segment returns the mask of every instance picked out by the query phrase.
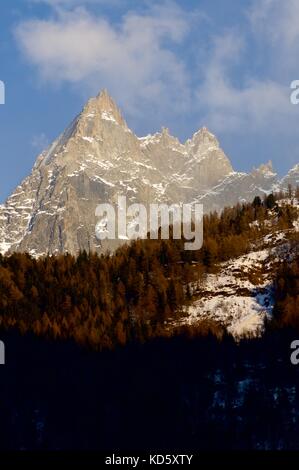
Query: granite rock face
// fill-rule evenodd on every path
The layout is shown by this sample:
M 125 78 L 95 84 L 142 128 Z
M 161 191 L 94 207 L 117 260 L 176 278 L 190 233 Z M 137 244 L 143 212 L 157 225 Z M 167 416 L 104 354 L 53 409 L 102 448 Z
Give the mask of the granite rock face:
M 293 188 L 299 185 L 299 164 L 296 164 L 287 174 L 281 181 L 280 185 L 282 190 L 287 190 L 289 185 L 291 185 Z
M 171 203 L 203 202 L 205 212 L 217 210 L 240 201 L 252 200 L 255 195 L 262 195 L 280 186 L 270 164 L 264 165 L 250 174 L 234 172 L 229 159 L 220 147 L 216 137 L 203 127 L 183 144 L 164 127 L 160 133 L 139 138 L 129 129 L 120 111 L 105 89 L 96 97 L 89 100 L 82 111 L 52 145 L 39 156 L 30 174 L 0 208 L 0 249 L 2 253 L 15 251 L 28 252 L 36 256 L 48 253 L 52 254 L 69 252 L 74 254 L 83 249 L 100 252 L 115 248 L 119 242 L 108 241 L 100 243 L 95 234 L 96 219 L 95 210 L 98 204 L 108 202 L 116 204 L 120 195 L 127 196 L 127 203 L 141 203 L 147 206 L 151 203 Z M 283 186 L 299 180 L 298 164 L 284 179 Z

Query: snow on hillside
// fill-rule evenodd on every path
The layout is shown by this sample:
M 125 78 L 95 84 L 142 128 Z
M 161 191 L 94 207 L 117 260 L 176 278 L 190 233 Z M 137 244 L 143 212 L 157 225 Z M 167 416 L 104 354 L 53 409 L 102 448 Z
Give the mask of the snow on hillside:
M 194 294 L 200 298 L 187 307 L 186 312 L 186 316 L 181 320 L 181 324 L 191 325 L 204 318 L 212 319 L 220 322 L 228 328 L 226 329 L 236 337 L 239 337 L 248 333 L 256 335 L 262 332 L 265 317 L 271 315 L 273 305 L 271 293 L 271 288 L 272 282 L 267 272 L 271 262 L 271 250 L 266 249 L 250 253 L 234 260 L 222 264 L 220 270 L 217 274 L 208 274 Z
M 176 321 L 171 322 L 174 326 L 195 324 L 202 319 L 211 319 L 224 325 L 231 334 L 236 338 L 247 335 L 258 335 L 262 333 L 266 316 L 270 319 L 273 308 L 273 297 L 272 293 L 273 275 L 275 268 L 284 259 L 290 260 L 294 254 L 290 248 L 289 236 L 299 231 L 299 219 L 293 222 L 293 229 L 281 230 L 275 229 L 276 221 L 276 215 L 274 211 L 269 211 L 269 218 L 264 224 L 271 232 L 262 236 L 252 247 L 252 251 L 244 255 L 220 264 L 218 272 L 214 274 L 208 274 L 195 285 L 190 285 L 194 300 L 185 308 L 185 316 Z M 299 203 L 297 198 L 278 200 L 278 206 L 287 205 L 299 208 Z M 254 225 L 259 226 L 258 222 Z

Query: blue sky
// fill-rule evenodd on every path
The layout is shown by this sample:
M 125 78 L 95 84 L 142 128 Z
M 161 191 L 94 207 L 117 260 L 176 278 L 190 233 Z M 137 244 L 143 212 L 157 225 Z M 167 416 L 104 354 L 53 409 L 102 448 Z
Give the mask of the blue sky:
M 122 109 L 129 126 L 139 135 L 152 133 L 165 126 L 183 141 L 204 125 L 215 133 L 236 170 L 246 171 L 270 159 L 280 176 L 299 161 L 299 146 L 298 139 L 299 107 L 290 103 L 290 82 L 299 78 L 299 2 L 295 0 L 202 0 L 194 1 L 150 0 L 0 0 L 0 79 L 6 84 L 6 104 L 0 106 L 0 146 L 1 150 L 0 201 L 4 200 L 14 188 L 29 172 L 39 152 L 59 134 L 80 110 L 87 98 L 98 93 L 101 88 L 107 88 Z

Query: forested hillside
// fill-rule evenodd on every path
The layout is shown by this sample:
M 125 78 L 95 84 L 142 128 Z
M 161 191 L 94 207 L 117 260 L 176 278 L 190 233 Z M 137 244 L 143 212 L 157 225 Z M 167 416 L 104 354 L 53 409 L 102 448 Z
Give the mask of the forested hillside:
M 143 341 L 154 336 L 169 336 L 178 332 L 179 328 L 169 328 L 169 320 L 179 319 L 184 313 L 182 308 L 192 301 L 192 284 L 200 285 L 205 273 L 218 271 L 218 263 L 234 258 L 250 251 L 260 238 L 277 230 L 289 231 L 298 217 L 297 207 L 291 204 L 278 204 L 277 200 L 286 198 L 287 194 L 269 195 L 262 201 L 258 196 L 251 204 L 245 204 L 226 209 L 220 214 L 214 213 L 204 218 L 204 244 L 202 249 L 197 251 L 185 251 L 183 246 L 184 240 L 139 240 L 121 248 L 112 255 L 100 255 L 83 252 L 77 257 L 67 254 L 63 256 L 47 256 L 35 259 L 27 254 L 13 254 L 7 257 L 0 256 L 0 323 L 3 329 L 14 327 L 24 333 L 30 331 L 39 336 L 66 339 L 70 338 L 96 349 L 112 348 L 119 344 L 123 345 L 133 340 Z M 212 330 L 221 337 L 219 329 L 213 322 L 199 322 L 191 328 L 198 333 Z M 296 233 L 290 231 L 289 237 L 296 244 Z M 282 286 L 278 280 L 278 290 Z
M 8 257 L 0 257 L 0 300 L 1 338 L 6 348 L 6 363 L 1 370 L 0 405 L 0 449 L 100 450 L 115 449 L 123 452 L 129 449 L 193 451 L 223 449 L 298 449 L 299 416 L 298 369 L 290 361 L 290 344 L 298 335 L 299 262 L 297 228 L 297 201 L 293 194 L 280 194 L 225 210 L 221 215 L 213 214 L 204 218 L 204 248 L 197 252 L 183 250 L 183 240 L 155 240 L 137 241 L 120 249 L 113 255 L 100 256 L 83 252 L 77 258 L 70 255 L 35 259 L 25 254 L 14 254 Z M 185 307 L 193 304 L 205 277 L 217 275 L 219 268 L 235 270 L 234 257 L 251 255 L 264 244 L 275 245 L 277 239 L 283 241 L 273 255 L 273 314 L 267 321 L 262 336 L 236 341 L 216 318 L 202 319 L 191 325 L 178 323 L 186 314 Z M 260 272 L 249 273 L 255 283 L 259 282 Z

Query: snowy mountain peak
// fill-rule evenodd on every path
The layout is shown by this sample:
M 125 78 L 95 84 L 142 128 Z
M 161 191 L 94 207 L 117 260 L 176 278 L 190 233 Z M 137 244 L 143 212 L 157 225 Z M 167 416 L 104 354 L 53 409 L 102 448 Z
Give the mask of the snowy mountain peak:
M 27 251 L 37 256 L 47 252 L 54 254 L 66 252 L 76 253 L 81 249 L 103 252 L 107 249 L 115 249 L 118 244 L 99 243 L 95 235 L 95 208 L 101 202 L 115 202 L 119 194 L 125 194 L 130 202 L 137 202 L 147 205 L 151 203 L 172 203 L 197 201 L 203 203 L 205 212 L 217 210 L 240 201 L 252 201 L 255 195 L 263 195 L 278 187 L 278 181 L 270 162 L 249 174 L 236 173 L 215 136 L 204 126 L 183 144 L 165 128 L 155 134 L 139 138 L 129 129 L 119 109 L 107 91 L 103 90 L 99 95 L 90 99 L 81 112 L 58 138 L 39 156 L 31 173 L 0 208 L 0 252 L 13 251 Z M 299 184 L 299 164 L 283 179 L 283 186 Z
M 198 143 L 207 144 L 213 144 L 218 147 L 219 147 L 219 143 L 217 139 L 214 134 L 213 134 L 205 127 L 203 127 L 196 132 L 195 132 L 191 140 L 194 142 Z
M 299 164 L 296 164 L 295 166 L 290 169 L 287 175 L 292 176 L 290 175 L 295 175 L 295 176 L 299 175 Z
M 288 187 L 290 185 L 294 187 L 297 187 L 295 186 L 299 185 L 299 164 L 297 164 L 291 169 L 290 169 L 286 176 L 282 179 L 281 183 L 282 189 L 286 190 Z
M 185 144 L 190 151 L 194 154 L 201 153 L 209 149 L 219 149 L 219 143 L 215 135 L 210 132 L 206 127 L 203 127 L 196 132 L 195 132 L 191 139 L 188 139 Z
M 170 136 L 169 128 L 165 127 L 162 127 L 162 135 L 165 136 Z
M 178 138 L 170 134 L 169 129 L 165 127 L 162 127 L 162 131 L 160 135 L 160 139 L 166 146 L 170 146 L 173 150 L 177 150 L 179 147 L 183 152 L 184 148 L 184 147 L 180 142 Z
M 267 163 L 263 164 L 262 164 L 256 169 L 253 170 L 260 173 L 262 173 L 263 175 L 267 175 L 272 176 L 276 174 L 273 169 L 272 161 L 270 159 Z
M 99 118 L 105 121 L 109 121 L 127 128 L 127 125 L 122 115 L 120 110 L 106 89 L 103 89 L 97 96 L 90 99 L 87 103 L 81 114 L 81 117 L 91 119 L 95 118 Z
M 148 144 L 161 146 L 163 148 L 168 148 L 172 150 L 182 152 L 180 153 L 185 153 L 185 146 L 180 142 L 178 138 L 170 134 L 169 129 L 165 127 L 162 127 L 161 132 L 157 132 L 153 135 L 150 134 L 144 137 L 137 138 L 140 142 L 142 148 L 147 148 Z

